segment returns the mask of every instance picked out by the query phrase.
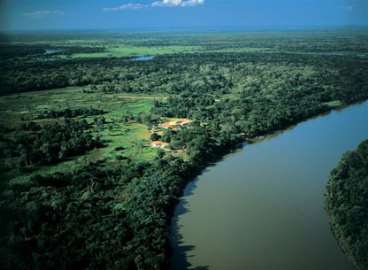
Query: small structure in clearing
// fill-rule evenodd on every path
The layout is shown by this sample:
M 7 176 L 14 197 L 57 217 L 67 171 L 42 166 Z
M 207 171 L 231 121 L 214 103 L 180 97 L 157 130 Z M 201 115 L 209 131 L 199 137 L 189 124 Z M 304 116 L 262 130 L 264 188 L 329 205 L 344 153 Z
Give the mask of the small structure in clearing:
M 193 122 L 189 119 L 185 118 L 174 118 L 176 119 L 171 119 L 168 121 L 163 123 L 158 127 L 165 129 L 175 129 L 179 127 L 188 125 Z
M 155 141 L 151 142 L 151 147 L 155 148 L 164 149 L 168 148 L 169 144 L 169 143 L 164 142 L 160 141 Z

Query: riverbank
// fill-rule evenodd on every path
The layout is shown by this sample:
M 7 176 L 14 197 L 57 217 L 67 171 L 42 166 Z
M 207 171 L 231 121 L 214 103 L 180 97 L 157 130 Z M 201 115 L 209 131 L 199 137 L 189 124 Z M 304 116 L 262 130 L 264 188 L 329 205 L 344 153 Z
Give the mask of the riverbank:
M 331 228 L 336 239 L 346 254 L 354 263 L 357 268 L 363 270 L 368 268 L 368 211 L 367 207 L 368 203 L 368 165 L 368 141 L 363 141 L 356 150 L 344 154 L 337 167 L 331 173 L 327 188 L 326 197 L 326 208 L 330 218 Z
M 220 162 L 209 168 L 188 186 L 174 217 L 172 228 L 174 251 L 174 269 L 188 269 L 183 266 L 185 260 L 193 267 L 210 266 L 210 269 L 226 269 L 225 265 L 233 269 L 297 269 L 352 269 L 333 238 L 328 225 L 328 221 L 323 205 L 324 201 L 323 196 L 328 172 L 343 152 L 354 147 L 368 131 L 364 124 L 367 103 L 350 107 L 307 121 L 259 143 L 245 146 L 243 150 L 230 155 Z M 340 128 L 344 128 L 337 135 L 336 130 Z M 269 260 L 262 260 L 265 255 Z
M 329 110 L 319 114 L 313 115 L 306 119 L 301 119 L 298 123 L 294 123 L 291 125 L 285 125 L 285 129 L 274 131 L 270 131 L 269 135 L 254 136 L 254 137 L 250 139 L 248 137 L 247 142 L 253 144 L 258 143 L 262 141 L 277 137 L 284 132 L 289 130 L 295 128 L 295 126 L 303 122 L 320 117 L 325 116 L 332 111 L 336 111 L 337 112 L 343 109 L 348 109 L 349 105 L 347 103 L 346 105 L 335 109 L 336 110 Z M 248 146 L 243 144 L 242 141 L 236 143 L 230 148 L 217 156 L 216 158 L 211 160 L 212 161 L 207 160 L 203 160 L 200 164 L 204 165 L 194 171 L 197 173 L 191 175 L 192 179 L 196 178 L 197 176 L 202 174 L 205 169 L 206 171 L 208 167 L 218 163 L 219 161 L 223 162 L 223 158 L 229 154 L 233 151 L 237 151 L 242 147 L 246 150 Z M 186 185 L 194 180 L 183 180 Z M 358 101 L 354 105 L 360 104 L 364 101 Z M 182 189 L 186 186 L 182 184 L 181 189 Z M 172 216 L 172 209 L 170 212 L 170 216 Z M 180 196 L 184 195 L 182 191 Z M 184 207 L 180 206 L 180 210 Z M 194 170 L 192 167 L 190 170 Z M 176 205 L 174 203 L 173 207 Z M 167 254 L 171 254 L 170 252 Z M 267 133 L 267 131 L 264 132 Z M 354 104 L 349 104 L 352 105 Z

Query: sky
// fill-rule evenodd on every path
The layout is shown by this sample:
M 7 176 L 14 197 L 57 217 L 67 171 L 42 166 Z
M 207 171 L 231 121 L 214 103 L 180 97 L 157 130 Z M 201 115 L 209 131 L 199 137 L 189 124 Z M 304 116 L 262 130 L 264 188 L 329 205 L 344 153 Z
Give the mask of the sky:
M 96 30 L 101 29 L 162 29 L 166 30 L 185 29 L 217 29 L 222 28 L 253 29 L 293 28 L 328 27 L 358 25 L 368 25 L 368 0 L 0 0 L 0 30 L 73 30 L 91 29 Z

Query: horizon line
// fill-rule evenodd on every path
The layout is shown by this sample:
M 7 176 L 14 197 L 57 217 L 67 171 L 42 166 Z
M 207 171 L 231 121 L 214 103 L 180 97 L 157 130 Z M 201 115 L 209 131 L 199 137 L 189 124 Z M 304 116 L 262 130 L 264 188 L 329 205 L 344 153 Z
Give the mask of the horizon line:
M 312 25 L 304 26 L 300 25 L 268 26 L 197 26 L 165 27 L 158 26 L 136 27 L 103 28 L 57 28 L 23 29 L 0 29 L 0 33 L 29 33 L 52 32 L 110 32 L 115 33 L 124 32 L 128 33 L 130 32 L 134 33 L 141 32 L 181 32 L 185 31 L 192 32 L 221 32 L 225 31 L 234 32 L 263 32 L 282 31 L 305 30 L 327 30 L 350 29 L 368 29 L 368 24 L 353 24 L 349 25 Z

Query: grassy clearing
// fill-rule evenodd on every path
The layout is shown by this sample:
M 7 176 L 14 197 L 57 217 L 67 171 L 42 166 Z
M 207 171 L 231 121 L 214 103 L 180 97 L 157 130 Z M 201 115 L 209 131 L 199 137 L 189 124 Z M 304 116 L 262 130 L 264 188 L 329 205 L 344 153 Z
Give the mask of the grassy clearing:
M 268 53 L 272 52 L 276 53 L 278 51 L 267 48 L 262 48 L 244 47 L 227 47 L 229 48 L 217 49 L 213 50 L 209 50 L 210 52 L 223 53 L 261 53 L 268 52 Z
M 148 112 L 154 99 L 163 98 L 159 96 L 124 94 L 112 94 L 90 93 L 83 93 L 83 88 L 79 87 L 69 87 L 67 88 L 50 90 L 24 93 L 5 96 L 0 97 L 0 111 L 3 116 L 0 120 L 0 123 L 4 123 L 11 125 L 17 125 L 22 118 L 32 119 L 44 110 L 60 110 L 68 108 L 73 109 L 87 107 L 91 107 L 103 110 L 108 111 L 108 115 L 114 115 L 128 111 L 133 111 L 132 113 Z
M 144 55 L 159 55 L 166 54 L 185 53 L 199 52 L 202 48 L 199 46 L 152 46 L 148 47 L 132 46 L 116 46 L 112 47 L 108 46 L 105 52 L 93 53 L 79 53 L 71 55 L 71 58 L 97 58 L 120 57 L 124 57 Z
M 92 131 L 100 134 L 102 140 L 106 142 L 106 146 L 102 148 L 93 150 L 83 156 L 76 157 L 54 165 L 38 167 L 34 171 L 26 173 L 12 172 L 7 174 L 7 178 L 17 175 L 16 181 L 24 181 L 34 174 L 47 174 L 56 172 L 69 171 L 77 168 L 85 164 L 90 161 L 105 160 L 113 163 L 118 159 L 131 159 L 137 161 L 145 161 L 153 159 L 157 153 L 157 149 L 149 148 L 150 138 L 150 133 L 147 126 L 137 123 L 123 123 L 122 117 L 127 114 L 137 115 L 141 113 L 148 113 L 153 105 L 154 100 L 161 97 L 145 95 L 123 94 L 84 93 L 83 88 L 77 87 L 70 87 L 68 88 L 18 94 L 0 97 L 0 112 L 3 117 L 0 120 L 0 125 L 14 129 L 20 128 L 23 123 L 27 121 L 33 121 L 41 124 L 50 121 L 58 121 L 63 119 L 37 119 L 37 116 L 45 110 L 57 110 L 87 108 L 95 108 L 105 111 L 106 113 L 96 117 L 103 117 L 106 121 L 104 125 L 99 127 L 93 125 Z M 96 116 L 89 116 L 87 117 L 77 117 L 80 119 L 85 119 L 90 123 L 94 123 Z M 11 137 L 14 132 L 9 132 L 7 136 Z

